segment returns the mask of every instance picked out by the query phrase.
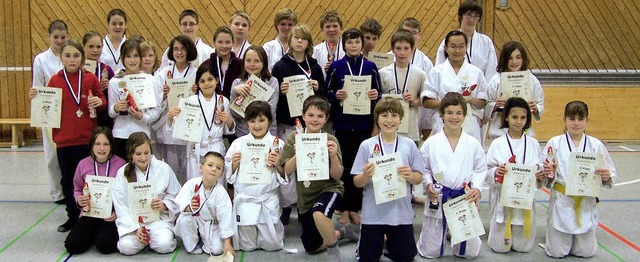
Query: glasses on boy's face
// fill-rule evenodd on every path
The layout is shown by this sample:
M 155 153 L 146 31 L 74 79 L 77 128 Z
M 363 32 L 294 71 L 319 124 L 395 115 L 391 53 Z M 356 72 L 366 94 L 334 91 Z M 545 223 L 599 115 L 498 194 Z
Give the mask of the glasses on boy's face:
M 181 26 L 185 28 L 189 27 L 193 27 L 199 24 L 192 22 L 183 22 L 185 23 L 181 23 Z

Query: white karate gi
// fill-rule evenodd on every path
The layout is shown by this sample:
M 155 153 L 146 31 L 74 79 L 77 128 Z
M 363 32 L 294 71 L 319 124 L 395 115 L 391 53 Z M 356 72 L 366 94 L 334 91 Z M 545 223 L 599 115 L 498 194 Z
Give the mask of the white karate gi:
M 234 154 L 238 152 L 242 152 L 242 144 L 247 141 L 255 139 L 251 133 L 235 140 L 229 148 L 225 157 L 225 173 L 228 183 L 234 184 L 234 188 L 233 213 L 236 218 L 237 230 L 238 234 L 234 235 L 234 247 L 241 250 L 251 251 L 259 248 L 268 251 L 273 251 L 283 249 L 284 229 L 279 217 L 281 212 L 278 195 L 279 189 L 280 184 L 288 184 L 288 180 L 280 176 L 275 168 L 270 169 L 272 173 L 264 175 L 270 176 L 270 183 L 266 184 L 250 184 L 240 183 L 238 180 L 242 173 L 242 167 L 240 164 L 235 172 L 232 172 L 232 159 Z M 275 136 L 268 133 L 259 141 L 264 142 L 269 149 L 273 143 Z M 278 147 L 281 153 L 284 143 L 282 140 L 278 139 Z
M 215 119 L 214 114 L 215 109 L 219 95 L 218 94 L 214 94 L 210 101 L 207 101 L 201 92 L 196 95 L 189 97 L 188 100 L 194 103 L 201 103 L 204 114 L 204 119 L 212 129 L 208 131 L 207 124 L 203 125 L 203 132 L 201 142 L 197 143 L 191 142 L 187 142 L 187 179 L 201 176 L 199 170 L 201 158 L 208 152 L 213 151 L 225 155 L 226 149 L 223 140 L 223 135 L 233 134 L 235 131 L 235 122 L 230 130 L 225 123 L 216 124 L 212 121 Z M 223 97 L 224 109 L 225 112 L 230 112 L 229 101 L 226 97 Z M 226 186 L 224 175 L 219 180 L 223 186 Z
M 280 61 L 283 56 L 287 54 L 288 50 L 288 47 L 285 51 L 283 44 L 280 41 L 278 37 L 274 38 L 276 39 L 267 42 L 263 45 L 268 57 L 268 66 L 269 72 L 271 72 L 273 68 L 274 65 L 279 61 Z
M 482 147 L 478 141 L 471 136 L 463 132 L 460 137 L 455 150 L 452 150 L 444 131 L 433 135 L 426 140 L 419 151 L 426 162 L 426 173 L 424 177 L 425 193 L 428 185 L 433 183 L 434 174 L 442 174 L 443 180 L 439 181 L 442 185 L 452 189 L 462 189 L 464 181 L 470 184 L 471 188 L 481 189 L 487 172 L 486 157 Z M 425 207 L 423 225 L 417 247 L 421 256 L 429 258 L 439 257 L 441 247 L 444 243 L 443 225 L 442 194 L 438 198 L 440 205 L 437 211 L 428 208 L 428 201 Z M 479 237 L 477 237 L 466 241 L 466 251 L 464 255 L 459 254 L 461 244 L 451 245 L 454 255 L 467 258 L 473 258 L 479 254 L 482 243 Z
M 426 79 L 426 75 L 423 70 L 413 65 L 408 66 L 408 70 L 410 71 L 407 76 L 407 68 L 397 68 L 392 64 L 379 70 L 382 92 L 384 94 L 396 94 L 411 93 L 415 98 L 419 99 Z M 403 122 L 408 121 L 409 133 L 400 133 L 400 134 L 408 137 L 414 141 L 418 141 L 420 137 L 418 126 L 418 107 L 411 105 L 409 107 L 409 112 L 404 112 Z M 406 88 L 404 85 L 406 80 Z
M 202 242 L 202 250 L 206 253 L 214 255 L 221 255 L 224 247 L 224 239 L 232 237 L 234 224 L 232 214 L 232 206 L 228 194 L 222 185 L 218 183 L 208 192 L 202 185 L 202 177 L 195 177 L 186 182 L 176 197 L 176 202 L 179 206 L 180 213 L 175 226 L 175 234 L 182 239 L 185 248 L 188 252 L 192 252 L 196 247 L 198 242 Z M 198 193 L 200 197 L 200 203 L 201 207 L 199 211 L 193 210 L 199 214 L 195 217 L 189 207 L 193 197 L 196 185 L 200 186 Z M 190 211 L 183 211 L 188 208 Z
M 117 84 L 124 79 L 114 77 L 109 81 L 108 94 L 108 113 L 111 118 L 114 118 L 113 135 L 115 138 L 128 139 L 132 133 L 141 131 L 145 133 L 150 137 L 150 130 L 152 123 L 158 119 L 161 113 L 161 107 L 157 106 L 152 108 L 143 109 L 143 117 L 140 121 L 128 115 L 121 115 L 115 111 L 115 104 L 119 101 L 125 98 L 121 88 Z M 156 94 L 156 101 L 159 106 L 162 98 L 160 95 L 161 90 L 161 86 L 154 77 L 154 93 Z M 144 73 L 140 73 L 141 76 L 143 74 L 149 77 L 153 77 L 151 75 Z
M 241 50 L 235 51 L 232 46 L 232 48 L 231 51 L 236 54 L 236 57 L 244 61 L 244 55 L 247 50 L 251 45 L 246 39 L 241 46 L 240 49 Z
M 55 201 L 64 199 L 61 184 L 61 171 L 58 163 L 56 145 L 52 139 L 52 128 L 42 128 L 43 145 L 46 170 L 49 180 L 50 197 Z M 60 71 L 63 67 L 60 58 L 54 54 L 52 50 L 48 48 L 48 50 L 37 55 L 34 59 L 32 70 L 33 70 L 33 81 L 32 86 L 36 87 L 41 86 L 46 86 L 52 76 Z
M 154 183 L 157 197 L 163 201 L 168 210 L 160 210 L 160 220 L 152 222 L 145 222 L 144 225 L 147 229 L 149 233 L 150 243 L 149 245 L 151 249 L 159 253 L 168 253 L 173 252 L 176 247 L 176 243 L 173 231 L 175 216 L 179 211 L 175 198 L 181 188 L 171 168 L 165 163 L 152 156 L 149 165 L 149 172 L 143 172 L 135 167 L 137 181 L 151 181 Z M 128 193 L 128 182 L 124 174 L 125 167 L 130 163 L 119 169 L 114 182 L 113 191 L 113 202 L 117 217 L 116 224 L 120 238 L 117 244 L 118 250 L 123 254 L 128 255 L 132 255 L 141 251 L 146 245 L 137 240 L 136 232 L 140 227 L 137 217 L 130 213 Z
M 474 31 L 473 35 L 467 44 L 468 48 L 464 60 L 481 69 L 486 79 L 491 79 L 497 72 L 497 56 L 493 42 L 487 35 Z M 435 64 L 436 66 L 445 62 L 446 59 L 444 55 L 445 53 L 444 38 L 438 49 Z
M 111 42 L 108 35 L 104 37 L 103 41 L 103 47 L 102 52 L 100 56 L 99 61 L 107 65 L 112 68 L 114 72 L 118 72 L 120 70 L 125 68 L 123 63 L 123 59 L 121 57 L 121 48 L 123 44 L 127 39 L 124 35 L 120 43 L 117 47 L 112 46 Z
M 487 160 L 488 170 L 485 182 L 489 185 L 490 191 L 490 196 L 489 198 L 491 210 L 490 212 L 491 216 L 490 229 L 487 243 L 494 252 L 505 253 L 512 249 L 518 252 L 529 252 L 533 248 L 536 241 L 536 226 L 535 203 L 532 207 L 531 212 L 530 236 L 528 238 L 524 236 L 524 221 L 525 213 L 524 209 L 507 208 L 507 212 L 503 206 L 498 203 L 502 185 L 495 181 L 494 174 L 499 165 L 507 163 L 513 154 L 516 156 L 516 163 L 525 165 L 542 167 L 542 163 L 540 152 L 540 145 L 536 139 L 526 135 L 520 138 L 515 139 L 509 138 L 509 143 L 505 133 L 492 142 L 487 153 Z M 511 213 L 512 236 L 510 245 L 505 245 L 505 236 L 506 220 L 508 209 Z M 511 143 L 512 152 L 508 144 Z M 544 180 L 542 184 L 546 184 Z
M 322 69 L 325 80 L 328 74 L 327 73 L 324 68 L 326 63 L 329 62 L 329 49 L 328 44 L 326 40 L 313 47 L 313 53 L 312 57 L 315 58 Z M 347 54 L 343 49 L 342 43 L 342 39 L 340 38 L 337 43 L 335 48 L 336 50 L 334 54 L 334 58 L 333 62 L 343 58 Z
M 486 85 L 484 77 L 481 71 L 476 67 L 465 61 L 456 75 L 455 71 L 447 59 L 446 62 L 436 66 L 427 76 L 424 91 L 422 92 L 421 99 L 428 98 L 433 99 L 442 100 L 447 92 L 454 92 L 463 93 L 463 87 L 470 87 L 477 83 L 475 90 L 471 92 L 471 96 L 480 99 L 487 100 Z M 481 120 L 483 116 L 483 108 L 475 108 L 469 102 L 467 105 L 467 112 L 463 125 L 464 132 L 473 136 L 482 144 L 481 133 Z M 439 114 L 434 114 L 434 124 L 432 134 L 435 134 L 441 131 L 444 125 L 442 119 Z
M 193 61 L 190 62 L 194 67 L 198 68 L 200 64 L 210 58 L 210 54 L 214 53 L 214 48 L 203 42 L 201 38 L 197 38 L 194 43 L 197 51 L 197 58 Z M 161 59 L 161 63 L 159 68 L 164 68 L 174 64 L 174 62 L 169 60 L 168 57 L 169 48 L 166 48 L 163 54 Z M 177 74 L 175 78 L 178 78 Z
M 550 199 L 546 240 L 546 251 L 548 256 L 559 258 L 570 254 L 582 257 L 590 257 L 595 255 L 598 248 L 595 232 L 598 225 L 598 215 L 595 197 L 582 197 L 580 212 L 576 215 L 575 202 L 573 198 L 562 193 L 553 188 Z M 617 174 L 614 163 L 604 144 L 596 138 L 583 134 L 578 146 L 574 145 L 569 134 L 563 134 L 550 139 L 542 151 L 542 158 L 546 160 L 548 147 L 552 147 L 557 163 L 557 176 L 553 183 L 559 183 L 563 185 L 568 178 L 571 152 L 586 152 L 603 154 L 603 168 L 609 169 L 611 173 L 611 179 L 602 186 L 610 189 L 614 184 Z M 577 219 L 581 221 L 579 226 Z

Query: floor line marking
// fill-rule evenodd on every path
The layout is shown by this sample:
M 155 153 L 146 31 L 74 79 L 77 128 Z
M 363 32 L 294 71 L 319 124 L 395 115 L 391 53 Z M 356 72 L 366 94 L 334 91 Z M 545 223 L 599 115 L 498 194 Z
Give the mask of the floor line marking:
M 62 261 L 62 258 L 66 255 L 68 254 L 66 250 L 56 259 L 56 262 L 58 262 Z
M 617 146 L 628 151 L 634 152 L 636 151 L 632 149 L 624 146 L 619 145 L 621 146 Z
M 174 250 L 173 255 L 171 261 L 172 262 L 176 261 L 177 257 L 179 253 L 180 248 L 179 246 Z
M 619 186 L 631 184 L 640 182 L 640 179 L 638 179 L 634 180 L 620 183 L 615 183 L 614 186 Z
M 609 234 L 620 241 L 638 252 L 640 252 L 640 247 L 634 243 L 624 237 L 618 233 L 614 231 L 602 223 L 598 221 L 598 227 L 599 227 L 607 233 Z M 543 192 L 550 194 L 550 193 L 549 189 L 543 188 Z
M 0 254 L 4 252 L 6 250 L 18 240 L 32 229 L 43 220 L 47 217 L 58 208 L 61 206 L 57 205 L 56 206 L 52 208 L 49 212 L 44 215 L 38 220 L 28 228 L 20 234 L 10 242 L 1 249 L 0 250 Z

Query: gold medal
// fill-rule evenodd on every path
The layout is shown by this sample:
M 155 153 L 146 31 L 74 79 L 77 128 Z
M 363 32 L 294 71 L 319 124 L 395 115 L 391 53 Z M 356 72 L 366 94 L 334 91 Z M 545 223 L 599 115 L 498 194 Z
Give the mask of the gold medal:
M 76 112 L 76 114 L 78 118 L 82 117 L 83 113 L 81 109 L 78 109 Z
M 308 181 L 304 181 L 303 184 L 305 188 L 309 188 L 311 184 L 311 182 L 307 180 Z

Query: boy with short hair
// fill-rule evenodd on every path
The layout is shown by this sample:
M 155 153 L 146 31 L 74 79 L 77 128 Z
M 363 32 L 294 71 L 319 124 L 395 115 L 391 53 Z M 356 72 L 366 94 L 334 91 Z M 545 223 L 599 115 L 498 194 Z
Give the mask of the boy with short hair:
M 197 50 L 198 58 L 191 62 L 195 67 L 199 67 L 200 64 L 209 58 L 214 51 L 212 47 L 202 41 L 200 37 L 198 37 L 199 21 L 199 16 L 197 12 L 190 9 L 186 9 L 181 12 L 179 16 L 179 27 L 180 33 L 189 37 L 193 41 L 195 45 Z M 169 60 L 168 57 L 169 48 L 167 48 L 162 55 L 161 64 L 159 68 L 163 68 L 174 63 L 174 62 Z
M 323 67 L 323 71 L 325 78 L 326 78 L 329 67 L 331 63 L 344 57 L 347 54 L 341 48 L 343 44 L 340 36 L 342 32 L 343 21 L 336 10 L 327 10 L 320 19 L 320 26 L 326 40 L 313 47 L 313 58 L 317 59 L 319 65 Z
M 369 52 L 374 51 L 382 32 L 382 27 L 379 22 L 375 19 L 369 18 L 363 22 L 359 29 L 363 32 L 364 38 L 363 50 L 362 52 L 365 58 L 368 58 Z

